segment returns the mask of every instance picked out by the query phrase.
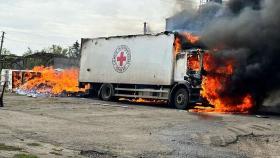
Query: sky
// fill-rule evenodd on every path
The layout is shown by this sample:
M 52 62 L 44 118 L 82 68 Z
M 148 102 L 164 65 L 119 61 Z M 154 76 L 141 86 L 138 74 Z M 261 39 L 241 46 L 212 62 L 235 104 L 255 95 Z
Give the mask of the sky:
M 97 0 L 0 0 L 0 31 L 6 31 L 4 47 L 15 54 L 20 55 L 27 51 L 28 46 L 33 50 L 40 50 L 55 44 L 65 47 L 72 45 L 76 40 L 80 41 L 81 38 L 90 38 L 134 34 L 139 34 L 143 33 L 143 22 L 148 22 L 149 27 L 153 33 L 161 32 L 165 30 L 165 19 L 173 15 L 178 9 L 178 4 L 176 5 L 175 0 Z M 196 1 L 194 0 L 176 0 L 179 1 Z

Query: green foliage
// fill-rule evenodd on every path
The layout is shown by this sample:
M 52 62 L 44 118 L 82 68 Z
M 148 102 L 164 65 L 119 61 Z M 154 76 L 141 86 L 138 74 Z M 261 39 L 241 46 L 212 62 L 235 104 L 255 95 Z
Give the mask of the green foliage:
M 37 53 L 47 53 L 59 55 L 66 57 L 75 58 L 80 58 L 80 45 L 78 41 L 76 41 L 73 45 L 68 47 L 69 48 L 63 48 L 62 46 L 56 45 L 54 44 L 47 48 L 45 48 L 39 51 L 33 51 L 32 49 L 28 47 L 26 52 L 24 52 L 23 56 L 28 56 Z
M 12 54 L 8 49 L 4 48 L 2 50 L 2 55 L 11 55 Z
M 70 48 L 69 46 L 68 57 L 75 58 L 80 58 L 80 45 L 77 40 Z
M 53 45 L 47 49 L 46 50 L 47 53 L 55 54 L 65 56 L 67 55 L 68 49 L 66 48 L 62 48 L 61 46 L 57 45 Z
M 79 59 L 80 57 L 80 45 L 78 41 L 77 41 L 70 46 L 66 48 L 63 48 L 62 46 L 54 44 L 47 48 L 45 48 L 41 50 L 40 51 L 36 50 L 35 51 L 28 47 L 26 51 L 25 53 L 24 51 L 23 57 L 19 57 L 13 54 L 8 50 L 4 48 L 2 54 L 3 55 L 5 55 L 5 58 L 3 58 L 3 68 L 16 69 L 31 69 L 35 66 L 39 66 L 42 65 L 47 66 L 51 66 L 53 65 L 54 57 L 59 57 L 70 58 Z M 1 63 L 0 66 L 1 68 Z
M 26 56 L 34 54 L 33 53 L 33 52 L 30 47 L 28 47 L 26 52 L 24 52 L 23 56 Z
M 9 146 L 2 143 L 0 145 L 0 150 L 7 151 L 20 151 L 23 149 L 18 147 L 13 146 Z
M 17 56 L 14 54 L 9 50 L 5 48 L 2 49 L 2 54 L 0 55 L 7 56 Z
M 37 156 L 28 154 L 17 154 L 12 157 L 14 158 L 39 158 Z

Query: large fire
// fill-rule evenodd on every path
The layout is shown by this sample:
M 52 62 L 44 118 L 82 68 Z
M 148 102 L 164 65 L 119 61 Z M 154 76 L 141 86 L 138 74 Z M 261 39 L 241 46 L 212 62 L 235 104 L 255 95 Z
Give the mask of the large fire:
M 233 96 L 229 95 L 224 95 L 227 91 L 228 84 L 230 84 L 231 78 L 234 73 L 234 69 L 235 63 L 234 59 L 224 59 L 221 64 L 216 64 L 217 62 L 215 58 L 212 54 L 218 50 L 214 50 L 210 53 L 206 53 L 204 56 L 204 69 L 207 73 L 203 78 L 201 96 L 206 99 L 213 108 L 202 108 L 193 111 L 202 112 L 227 112 L 248 113 L 252 109 L 253 105 L 253 97 L 249 94 L 241 95 L 237 94 Z M 188 41 L 188 44 L 194 44 L 200 41 L 200 36 L 195 36 L 190 33 L 184 32 L 186 33 L 180 33 L 180 37 L 175 38 L 175 52 L 178 53 L 182 50 L 182 43 L 180 38 L 183 37 Z M 200 66 L 199 61 L 196 56 L 188 57 L 188 67 L 194 70 L 199 70 Z
M 54 68 L 50 67 L 36 66 L 38 67 L 34 67 L 32 71 L 25 73 L 25 78 L 26 82 L 17 89 L 19 89 L 25 91 L 31 91 L 37 93 L 43 93 L 52 95 L 56 96 L 61 94 L 64 93 L 73 93 L 78 92 L 85 91 L 85 89 L 79 89 L 78 86 L 78 69 L 74 68 L 67 69 L 63 70 L 55 70 Z
M 216 61 L 214 57 L 209 53 L 208 53 L 204 55 L 204 68 L 207 73 L 208 74 L 204 76 L 202 85 L 202 89 L 201 93 L 202 97 L 206 98 L 209 103 L 215 107 L 213 109 L 209 109 L 206 111 L 221 112 L 230 112 L 247 113 L 252 109 L 253 105 L 253 99 L 251 95 L 250 94 L 229 96 L 230 95 L 224 95 L 227 91 L 228 84 L 232 84 L 230 82 L 232 76 L 234 72 L 234 65 L 235 63 L 233 59 L 225 59 L 222 64 L 216 65 Z
M 188 58 L 188 68 L 192 70 L 196 71 L 200 70 L 200 66 L 201 68 L 199 60 L 199 56 L 195 55 L 190 55 Z
M 187 42 L 187 43 L 191 44 L 195 44 L 195 43 L 199 42 L 200 38 L 199 36 L 193 35 L 191 33 L 185 32 L 183 33 L 181 33 L 175 37 L 175 42 L 174 44 L 175 52 L 178 53 L 182 50 L 182 39 L 186 40 Z

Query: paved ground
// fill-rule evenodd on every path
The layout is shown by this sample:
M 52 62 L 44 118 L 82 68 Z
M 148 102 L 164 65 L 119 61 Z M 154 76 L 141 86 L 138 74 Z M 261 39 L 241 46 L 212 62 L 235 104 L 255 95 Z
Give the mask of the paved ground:
M 41 157 L 111 157 L 211 157 L 280 157 L 280 117 L 274 116 L 267 118 L 259 118 L 254 115 L 249 116 L 243 115 L 211 114 L 200 114 L 172 109 L 162 106 L 148 106 L 137 104 L 133 104 L 105 102 L 91 99 L 73 98 L 32 98 L 23 96 L 7 95 L 5 99 L 6 107 L 0 109 L 0 157 L 12 157 L 16 154 L 20 153 L 31 154 Z

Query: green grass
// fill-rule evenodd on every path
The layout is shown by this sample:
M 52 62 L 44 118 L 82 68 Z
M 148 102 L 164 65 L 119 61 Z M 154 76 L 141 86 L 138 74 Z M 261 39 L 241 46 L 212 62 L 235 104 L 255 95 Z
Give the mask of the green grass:
M 29 155 L 25 154 L 17 154 L 12 157 L 14 158 L 39 158 L 37 156 L 28 154 Z
M 41 146 L 41 144 L 37 143 L 30 143 L 26 144 L 29 146 L 33 146 L 33 147 L 37 146 Z
M 18 147 L 13 146 L 9 146 L 2 143 L 0 143 L 0 150 L 9 151 L 20 151 L 23 149 Z

